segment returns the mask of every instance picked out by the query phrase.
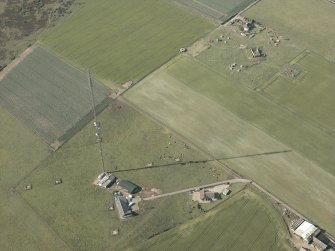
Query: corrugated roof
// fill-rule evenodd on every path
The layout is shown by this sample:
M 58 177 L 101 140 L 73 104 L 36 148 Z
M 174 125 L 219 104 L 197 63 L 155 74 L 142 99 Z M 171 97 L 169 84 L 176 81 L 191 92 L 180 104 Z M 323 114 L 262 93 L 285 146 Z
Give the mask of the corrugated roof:
M 122 218 L 133 215 L 132 214 L 132 211 L 129 205 L 129 204 L 128 200 L 125 197 L 117 195 L 113 198 L 115 199 L 115 204 L 119 213 L 120 217 Z
M 295 234 L 299 236 L 305 240 L 308 240 L 310 237 L 318 228 L 316 227 L 312 224 L 306 221 L 304 221 L 294 232 Z
M 133 194 L 138 192 L 142 189 L 139 186 L 129 181 L 125 180 L 121 180 L 118 185 L 126 190 L 130 193 Z

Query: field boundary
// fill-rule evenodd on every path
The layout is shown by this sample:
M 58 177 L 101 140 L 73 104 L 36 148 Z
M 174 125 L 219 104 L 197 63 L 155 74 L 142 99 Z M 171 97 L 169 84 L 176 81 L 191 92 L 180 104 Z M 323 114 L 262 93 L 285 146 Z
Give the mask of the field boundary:
M 229 172 L 235 175 L 240 178 L 248 179 L 252 181 L 251 185 L 252 185 L 260 192 L 266 195 L 269 200 L 276 202 L 282 205 L 303 219 L 307 219 L 311 222 L 315 224 L 320 226 L 320 224 L 316 224 L 315 222 L 296 210 L 296 209 L 288 205 L 284 200 L 280 199 L 275 195 L 270 192 L 256 183 L 249 177 L 247 175 L 243 175 L 229 167 L 229 164 L 222 162 L 218 160 L 212 155 L 198 145 L 192 142 L 192 139 L 186 138 L 164 123 L 160 121 L 144 110 L 130 101 L 129 99 L 125 98 L 127 104 L 128 104 L 136 110 L 145 115 L 163 127 L 167 128 L 171 131 L 176 135 L 196 149 L 204 153 L 214 159 L 223 167 L 230 170 Z M 244 120 L 230 110 L 230 109 L 225 108 L 229 111 L 234 114 L 241 119 L 251 126 L 256 128 L 275 140 L 287 147 L 287 145 L 283 143 L 279 140 L 271 136 L 266 132 L 262 129 L 252 123 Z M 304 155 L 299 152 L 295 150 L 294 152 L 304 158 Z M 308 158 L 307 160 L 314 164 L 318 166 L 318 164 Z M 209 67 L 206 65 L 207 69 Z M 188 57 L 192 59 L 192 57 Z M 204 97 L 208 98 L 207 96 Z
M 1 106 L 22 124 L 36 135 L 54 151 L 58 150 L 64 143 L 70 139 L 93 118 L 92 113 L 91 103 L 87 103 L 87 108 L 81 108 L 75 112 L 73 119 L 66 120 L 67 124 L 57 131 L 57 133 L 46 134 L 49 129 L 29 121 L 35 121 L 34 115 L 39 112 L 36 107 L 28 108 L 26 109 L 31 109 L 33 117 L 28 119 L 27 116 L 21 114 L 17 108 L 15 109 L 16 103 L 20 108 L 24 103 L 24 95 L 23 98 L 23 103 L 8 102 L 6 98 Z M 15 76 L 16 71 L 14 71 L 19 64 L 26 62 L 25 59 L 30 55 L 35 59 L 33 52 L 40 56 L 42 55 L 42 58 L 38 58 L 37 62 L 39 62 L 45 58 L 52 58 L 56 62 L 61 64 L 63 68 L 74 74 L 76 78 L 72 85 L 76 88 L 82 88 L 79 90 L 87 90 L 86 86 L 82 84 L 77 84 L 83 81 L 78 81 L 78 76 L 83 79 L 86 74 L 83 70 L 69 63 L 63 57 L 59 57 L 50 50 L 36 42 L 34 45 L 30 47 L 15 60 L 12 63 L 10 67 L 6 67 L 4 72 L 1 73 L 0 78 L 0 87 L 2 86 L 6 94 L 8 86 L 10 86 L 11 81 L 6 79 L 7 74 L 12 74 Z M 98 113 L 102 112 L 110 103 L 110 97 L 111 89 L 98 81 L 96 81 L 97 90 L 103 90 L 104 94 L 99 96 L 100 97 L 96 105 L 96 109 Z M 33 97 L 37 97 L 37 101 L 40 100 L 29 88 L 31 86 L 36 86 L 35 84 L 31 85 L 25 85 L 29 87 L 23 87 L 24 77 L 19 71 L 18 76 L 21 76 L 17 85 L 19 88 L 14 89 L 11 94 L 21 101 L 22 94 L 18 94 L 21 89 L 28 91 Z M 49 122 L 47 123 L 52 123 L 59 117 L 53 117 L 53 113 L 45 113 L 40 115 Z M 43 104 L 52 105 L 48 110 L 53 111 L 52 104 L 46 99 L 41 98 Z M 71 100 L 73 96 L 71 96 L 72 94 L 76 95 L 76 91 L 72 91 L 66 98 L 66 100 Z M 77 98 L 82 103 L 86 103 L 85 96 L 83 100 L 81 93 Z M 62 99 L 58 94 L 53 94 L 61 104 Z M 62 89 L 64 87 L 61 83 L 58 87 Z M 39 71 L 36 67 L 32 70 L 36 70 L 38 75 Z M 68 82 L 72 78 L 66 78 Z M 2 85 L 1 79 L 5 81 Z M 57 116 L 62 113 L 57 112 Z M 42 83 L 41 86 L 47 86 Z M 25 64 L 24 67 L 30 66 Z
M 283 104 L 280 104 L 273 95 L 266 90 L 269 87 L 279 78 L 283 78 L 288 79 L 293 82 L 297 82 L 305 77 L 308 72 L 302 69 L 300 75 L 299 73 L 298 79 L 292 79 L 282 74 L 282 72 L 278 72 L 270 78 L 271 79 L 262 84 L 259 85 L 253 89 L 254 92 L 282 109 L 287 111 L 294 115 L 298 119 L 318 129 L 329 136 L 335 139 L 335 132 L 332 130 L 325 127 L 316 121 L 307 117 L 299 112 L 294 110 Z M 305 50 L 289 62 L 289 65 L 300 65 L 299 62 L 309 55 L 314 54 L 321 57 L 328 62 L 332 64 L 333 63 L 321 55 L 311 51 Z
M 16 58 L 1 71 L 0 72 L 0 85 L 1 83 L 1 82 L 11 71 L 25 59 L 28 55 L 32 53 L 35 48 L 37 47 L 36 44 L 35 44 L 30 47 L 29 47 L 25 50 Z
M 75 135 L 86 125 L 91 121 L 94 119 L 93 116 L 93 111 L 90 111 L 79 120 L 68 130 L 58 139 L 56 140 L 55 145 L 51 144 L 50 145 L 54 150 L 55 151 L 57 150 Z M 96 108 L 96 115 L 100 114 L 103 110 L 107 108 L 111 101 L 110 97 L 106 97 L 103 101 L 96 105 L 95 110 Z M 57 140 L 58 142 L 59 140 L 59 144 L 57 144 Z
M 335 132 L 334 132 L 323 127 L 314 121 L 310 120 L 306 118 L 302 115 L 292 110 L 287 107 L 280 104 L 276 102 L 267 96 L 255 90 L 252 92 L 269 102 L 275 105 L 281 109 L 292 114 L 295 118 L 318 130 L 326 136 L 330 136 L 335 139 Z M 222 77 L 224 77 L 220 72 L 212 68 L 212 67 L 205 63 L 193 57 L 188 57 L 191 59 L 201 64 L 211 71 L 221 76 Z M 265 134 L 269 135 L 267 132 L 253 123 L 246 121 L 246 122 L 265 133 Z M 309 161 L 313 162 L 315 165 L 319 166 L 319 164 L 311 160 L 307 157 L 305 156 Z M 278 141 L 282 143 L 280 139 L 278 139 L 273 136 L 269 136 L 271 137 Z M 300 151 L 294 150 L 302 156 L 304 156 Z M 233 113 L 229 108 L 225 108 L 228 110 L 232 112 Z M 238 117 L 243 120 L 243 119 L 236 115 Z M 285 146 L 286 144 L 283 143 Z
M 203 149 L 199 146 L 193 143 L 190 139 L 186 138 L 177 132 L 173 129 L 169 127 L 165 124 L 143 110 L 139 107 L 134 104 L 129 100 L 125 98 L 125 102 L 139 112 L 148 117 L 155 122 L 163 127 L 167 128 L 181 139 L 188 143 L 189 144 L 194 148 L 208 156 L 216 161 L 216 163 L 220 165 L 226 169 L 230 173 L 241 179 L 246 179 L 251 181 L 250 185 L 252 185 L 258 190 L 266 195 L 270 198 L 276 201 L 277 201 L 281 204 L 285 205 L 289 208 L 295 213 L 303 218 L 307 218 L 294 209 L 290 207 L 283 201 L 279 199 L 274 195 L 256 183 L 249 177 L 245 175 L 243 175 L 236 171 L 230 168 L 229 165 L 218 160 L 212 155 Z
M 15 196 L 17 196 L 18 200 L 19 200 L 27 207 L 40 219 L 41 223 L 43 223 L 45 227 L 47 227 L 55 237 L 57 239 L 61 242 L 63 246 L 67 248 L 67 250 L 72 251 L 74 250 L 60 237 L 59 233 L 55 231 L 56 230 L 49 225 L 49 224 L 40 214 L 28 201 L 23 198 L 19 192 L 15 191 L 14 197 Z

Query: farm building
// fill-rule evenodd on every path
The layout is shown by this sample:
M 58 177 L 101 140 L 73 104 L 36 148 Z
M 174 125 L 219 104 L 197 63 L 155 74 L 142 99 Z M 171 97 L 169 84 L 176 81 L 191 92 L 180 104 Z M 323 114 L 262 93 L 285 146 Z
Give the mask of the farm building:
M 97 185 L 104 188 L 108 188 L 110 187 L 116 182 L 117 178 L 111 174 L 109 173 L 103 172 L 105 173 L 101 173 L 98 177 L 98 181 Z
M 261 50 L 260 52 L 259 48 L 252 48 L 250 49 L 252 54 L 252 56 L 255 58 L 263 56 L 262 55 Z
M 312 244 L 315 248 L 315 249 L 319 251 L 323 251 L 327 249 L 327 244 L 326 244 L 319 239 L 317 237 L 313 236 L 313 240 Z
M 230 185 L 228 184 L 223 184 L 221 185 L 215 186 L 211 188 L 208 188 L 208 191 L 212 191 L 216 193 L 225 195 L 225 196 L 229 194 L 230 192 L 230 190 L 228 189 Z
M 306 221 L 304 221 L 294 232 L 295 234 L 304 240 L 304 241 L 308 243 L 312 241 L 315 234 L 319 229 L 317 227 L 310 223 Z
M 132 216 L 132 210 L 127 199 L 123 196 L 119 195 L 115 195 L 114 198 L 116 207 L 118 212 L 121 219 L 124 219 Z
M 210 191 L 205 191 L 204 195 L 206 200 L 213 201 L 217 199 L 217 193 Z
M 119 186 L 124 189 L 130 194 L 135 194 L 141 191 L 143 189 L 137 185 L 129 181 L 125 180 L 121 180 L 118 184 L 118 186 Z
M 215 201 L 220 198 L 220 194 L 216 192 L 203 189 L 201 189 L 201 190 L 193 192 L 192 196 L 192 200 L 197 202 L 204 203 L 208 202 Z
M 192 196 L 192 200 L 195 201 L 199 201 L 197 202 L 202 201 L 203 201 L 205 197 L 204 194 L 204 189 L 202 189 L 199 191 L 193 192 Z

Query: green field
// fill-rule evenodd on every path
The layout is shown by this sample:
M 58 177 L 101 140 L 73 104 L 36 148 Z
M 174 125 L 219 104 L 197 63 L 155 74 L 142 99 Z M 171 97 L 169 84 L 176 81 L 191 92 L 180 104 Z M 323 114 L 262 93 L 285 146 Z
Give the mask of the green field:
M 314 51 L 332 61 L 335 59 L 335 40 L 331 38 L 335 37 L 335 29 L 329 29 L 329 25 L 333 24 L 335 5 L 325 0 L 298 0 L 294 1 L 286 0 L 263 0 L 243 14 L 253 19 L 255 19 L 265 25 L 273 28 L 280 32 L 288 35 L 292 41 L 297 42 L 302 44 L 304 48 Z
M 308 124 L 304 124 L 290 113 L 243 87 L 227 81 L 219 74 L 190 57 L 182 56 L 172 62 L 164 69 L 158 71 L 151 75 L 126 94 L 126 98 L 147 112 L 152 116 L 192 141 L 197 145 L 217 158 L 241 157 L 223 161 L 243 175 L 251 178 L 286 202 L 330 231 L 334 231 L 333 225 L 329 223 L 335 220 L 333 210 L 335 198 L 332 188 L 335 181 L 334 170 L 330 164 L 334 161 L 331 152 L 334 147 L 334 142 L 320 130 Z M 260 155 L 252 157 L 245 157 L 254 154 Z M 316 142 L 323 142 L 322 147 Z M 308 206 L 313 200 L 313 207 Z M 328 166 L 321 165 L 326 162 Z M 266 154 L 275 152 L 277 154 Z
M 201 251 L 206 250 L 234 250 L 238 251 L 243 250 L 294 250 L 288 244 L 286 240 L 288 234 L 281 216 L 272 205 L 266 202 L 258 195 L 249 190 L 245 190 L 223 203 L 217 208 L 203 215 L 157 237 L 151 239 L 137 250 L 149 251 L 160 250 L 197 250 Z
M 78 66 L 85 69 L 89 68 L 99 79 L 111 87 L 129 80 L 137 81 L 167 61 L 179 52 L 179 48 L 187 46 L 215 26 L 205 20 L 180 9 L 168 1 L 145 0 L 141 1 L 131 0 L 88 0 L 82 9 L 57 26 L 50 32 L 43 35 L 40 39 L 42 43 Z
M 54 233 L 50 227 L 44 223 L 38 215 L 25 203 L 20 198 L 13 188 L 15 188 L 16 184 L 35 168 L 48 154 L 48 149 L 46 145 L 28 129 L 24 127 L 21 123 L 5 110 L 0 107 L 0 119 L 1 123 L 0 128 L 0 192 L 0 225 L 6 230 L 0 231 L 0 237 L 1 249 L 6 250 L 68 250 L 66 246 Z
M 243 85 L 250 89 L 254 89 L 259 85 L 269 80 L 275 74 L 283 70 L 284 66 L 305 50 L 299 43 L 291 41 L 287 34 L 278 33 L 269 28 L 262 30 L 255 28 L 256 36 L 251 39 L 240 35 L 241 23 L 236 22 L 232 25 L 218 28 L 207 37 L 208 41 L 213 41 L 210 45 L 210 49 L 204 51 L 199 55 L 196 58 L 222 75 L 230 82 L 233 82 L 237 85 Z M 250 49 L 259 47 L 266 54 L 266 58 L 253 58 Z M 279 46 L 274 46 L 270 39 L 280 39 Z M 230 65 L 234 63 L 238 65 L 232 70 L 230 70 Z M 245 46 L 245 50 L 240 48 L 241 44 Z M 223 35 L 222 41 L 216 40 Z M 241 64 L 244 68 L 239 68 Z
M 75 250 L 101 250 L 108 247 L 114 250 L 124 245 L 129 247 L 138 243 L 155 234 L 170 228 L 198 215 L 199 211 L 189 204 L 190 199 L 187 195 L 183 195 L 150 202 L 143 203 L 144 208 L 136 218 L 121 222 L 116 213 L 106 210 L 112 204 L 112 194 L 104 191 L 92 184 L 97 175 L 101 172 L 100 167 L 98 148 L 95 142 L 94 131 L 91 125 L 88 125 L 55 153 L 50 155 L 37 165 L 35 171 L 29 175 L 18 185 L 17 190 L 27 203 L 34 209 L 68 246 Z M 116 100 L 113 105 L 100 114 L 98 118 L 102 125 L 102 133 L 106 170 L 113 170 L 116 176 L 123 179 L 128 179 L 145 188 L 157 188 L 167 192 L 226 179 L 228 175 L 222 166 L 213 162 L 182 165 L 177 164 L 173 157 L 183 154 L 183 161 L 198 160 L 207 160 L 208 158 L 191 147 L 185 148 L 184 142 L 160 126 L 151 121 L 122 102 Z M 111 230 L 120 228 L 120 237 L 111 238 Z M 63 178 L 64 183 L 58 186 L 54 186 L 54 180 L 59 177 Z M 145 163 L 153 162 L 157 168 L 144 169 Z M 22 188 L 27 184 L 33 184 L 34 188 L 27 192 Z M 159 159 L 164 155 L 167 159 Z
M 223 21 L 242 10 L 254 2 L 255 0 L 213 0 L 174 0 L 179 4 L 193 11 L 211 19 L 214 19 Z
M 74 134 L 92 118 L 91 110 L 92 106 L 90 89 L 88 83 L 87 73 L 81 71 L 65 63 L 53 55 L 43 48 L 37 47 L 0 82 L 0 105 L 9 111 L 31 129 L 45 140 L 49 145 L 58 140 L 61 143 L 67 140 Z M 106 106 L 107 99 L 110 92 L 105 86 L 93 81 L 94 96 L 98 111 Z
M 335 93 L 335 77 L 333 73 L 335 69 L 335 64 L 328 61 L 316 54 L 312 53 L 306 53 L 299 57 L 298 61 L 294 60 L 291 65 L 293 68 L 298 70 L 299 74 L 295 79 L 283 73 L 279 75 L 269 83 L 265 83 L 261 89 L 265 92 L 264 94 L 271 97 L 274 101 L 298 113 L 307 119 L 312 121 L 320 126 L 333 133 L 335 132 L 335 114 L 333 109 L 334 103 L 333 93 Z

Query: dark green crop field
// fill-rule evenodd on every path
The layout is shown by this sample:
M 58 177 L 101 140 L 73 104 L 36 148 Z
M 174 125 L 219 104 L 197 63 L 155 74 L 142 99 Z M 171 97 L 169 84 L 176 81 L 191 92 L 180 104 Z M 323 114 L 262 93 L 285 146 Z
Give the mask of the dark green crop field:
M 92 118 L 91 111 L 92 107 L 90 90 L 86 73 L 79 70 L 65 63 L 43 48 L 37 47 L 0 82 L 0 105 L 9 111 L 41 137 L 49 144 L 59 141 L 58 145 L 70 137 L 88 121 Z M 93 81 L 95 101 L 98 105 L 98 109 L 102 108 L 108 97 L 109 91 L 105 86 Z
M 41 42 L 79 67 L 91 69 L 98 78 L 111 87 L 129 80 L 136 81 L 160 66 L 179 52 L 179 48 L 187 46 L 213 27 L 209 22 L 201 18 L 181 9 L 165 0 L 144 0 L 140 1 L 134 0 L 91 0 L 86 3 L 84 7 L 41 38 Z

